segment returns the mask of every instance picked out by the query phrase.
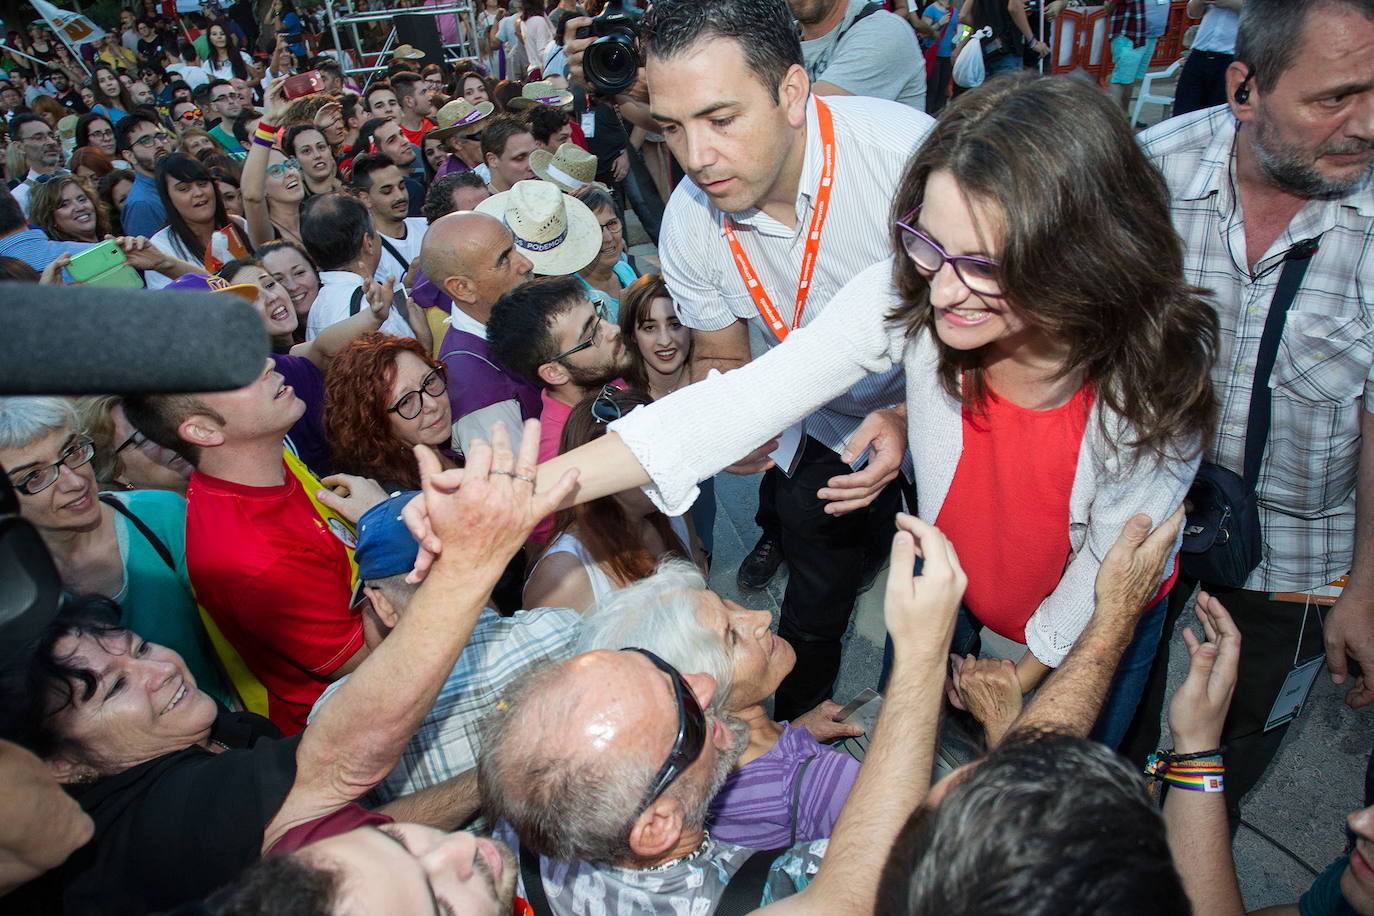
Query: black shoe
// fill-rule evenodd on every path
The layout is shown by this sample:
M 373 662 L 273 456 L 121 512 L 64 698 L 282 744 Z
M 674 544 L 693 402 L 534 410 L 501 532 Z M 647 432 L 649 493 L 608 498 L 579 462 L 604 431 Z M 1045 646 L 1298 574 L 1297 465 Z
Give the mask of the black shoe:
M 780 542 L 774 537 L 765 533 L 743 561 L 738 571 L 737 580 L 739 587 L 743 589 L 756 590 L 764 588 L 776 573 L 783 559 Z
M 875 549 L 866 552 L 862 563 L 860 583 L 855 595 L 862 595 L 873 587 L 879 574 L 888 561 L 888 555 L 880 550 Z

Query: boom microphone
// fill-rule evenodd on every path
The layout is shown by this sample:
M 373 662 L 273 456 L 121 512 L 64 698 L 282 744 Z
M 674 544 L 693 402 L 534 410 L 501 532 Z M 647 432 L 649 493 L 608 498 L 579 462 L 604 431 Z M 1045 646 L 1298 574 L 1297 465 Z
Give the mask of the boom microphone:
M 230 390 L 250 385 L 263 370 L 269 348 L 262 320 L 249 304 L 236 296 L 182 291 L 155 291 L 0 282 L 0 394 L 171 393 Z

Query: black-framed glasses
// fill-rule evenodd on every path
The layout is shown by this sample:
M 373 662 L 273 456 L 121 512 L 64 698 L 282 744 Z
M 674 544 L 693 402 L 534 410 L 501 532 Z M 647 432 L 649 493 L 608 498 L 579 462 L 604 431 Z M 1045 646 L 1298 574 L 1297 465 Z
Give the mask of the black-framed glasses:
M 13 486 L 20 492 L 31 496 L 40 493 L 58 480 L 61 467 L 65 466 L 73 471 L 87 464 L 93 459 L 95 452 L 94 443 L 88 438 L 80 437 L 66 447 L 56 462 L 30 470 L 17 480 L 11 479 Z
M 101 140 L 112 140 L 114 136 L 114 132 L 112 128 L 107 129 L 94 129 L 88 131 L 88 137 Z
M 595 421 L 599 423 L 610 423 L 622 417 L 622 411 L 619 405 L 614 399 L 621 389 L 610 384 L 603 386 L 600 394 L 592 404 L 591 412 Z
M 951 255 L 932 238 L 914 227 L 914 223 L 921 210 L 920 205 L 895 223 L 903 232 L 903 244 L 908 256 L 918 269 L 933 276 L 947 263 L 951 265 L 961 282 L 973 293 L 993 298 L 1000 298 L 1006 295 L 1002 288 L 999 262 L 986 258 L 967 255 Z
M 170 142 L 172 138 L 168 133 L 161 131 L 157 131 L 132 140 L 132 145 L 145 149 L 157 144 L 166 144 Z
M 405 420 L 414 419 L 419 416 L 423 408 L 423 399 L 426 394 L 435 399 L 445 394 L 447 390 L 446 369 L 443 365 L 431 370 L 422 380 L 419 388 L 405 392 L 392 407 L 388 408 L 387 413 L 395 413 Z
M 705 712 L 678 670 L 652 652 L 642 648 L 633 647 L 622 650 L 641 653 L 668 676 L 673 686 L 679 721 L 676 737 L 670 753 L 655 777 L 640 806 L 641 810 L 658 798 L 701 754 L 705 746 L 707 727 Z
M 570 348 L 550 358 L 547 362 L 556 362 L 592 346 L 596 343 L 602 322 L 609 320 L 609 313 L 605 301 L 596 301 L 591 303 L 595 313 L 596 319 L 587 338 Z
M 294 158 L 290 158 L 281 163 L 267 166 L 266 172 L 269 177 L 279 177 L 285 174 L 289 170 L 300 171 L 300 163 L 298 159 Z

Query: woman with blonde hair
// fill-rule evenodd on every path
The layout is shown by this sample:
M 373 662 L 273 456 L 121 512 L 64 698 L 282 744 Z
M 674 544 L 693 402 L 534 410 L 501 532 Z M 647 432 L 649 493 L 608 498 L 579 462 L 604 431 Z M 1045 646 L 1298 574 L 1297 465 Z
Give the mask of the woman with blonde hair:
M 55 176 L 34 186 L 29 197 L 29 214 L 31 221 L 37 225 L 52 239 L 57 241 L 96 242 L 112 232 L 111 221 L 97 197 L 82 180 L 71 174 Z

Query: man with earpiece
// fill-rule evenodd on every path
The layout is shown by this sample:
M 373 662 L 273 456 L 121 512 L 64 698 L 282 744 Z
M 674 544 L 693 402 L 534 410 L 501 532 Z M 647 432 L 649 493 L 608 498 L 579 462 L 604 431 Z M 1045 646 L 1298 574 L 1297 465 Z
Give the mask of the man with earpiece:
M 1261 778 L 1325 660 L 1335 684 L 1350 684 L 1345 702 L 1356 708 L 1374 703 L 1374 415 L 1374 319 L 1370 307 L 1374 244 L 1374 55 L 1374 0 L 1247 0 L 1241 12 L 1234 59 L 1226 68 L 1226 104 L 1178 116 L 1142 133 L 1139 140 L 1163 174 L 1171 195 L 1173 222 L 1185 244 L 1185 270 L 1191 282 L 1207 290 L 1221 325 L 1212 381 L 1217 394 L 1216 424 L 1192 493 L 1180 582 L 1175 588 L 1150 686 L 1124 749 L 1139 760 L 1156 748 L 1171 629 L 1197 583 L 1224 601 L 1244 639 L 1239 679 L 1222 740 L 1228 748 L 1225 790 L 1234 830 L 1242 796 Z

